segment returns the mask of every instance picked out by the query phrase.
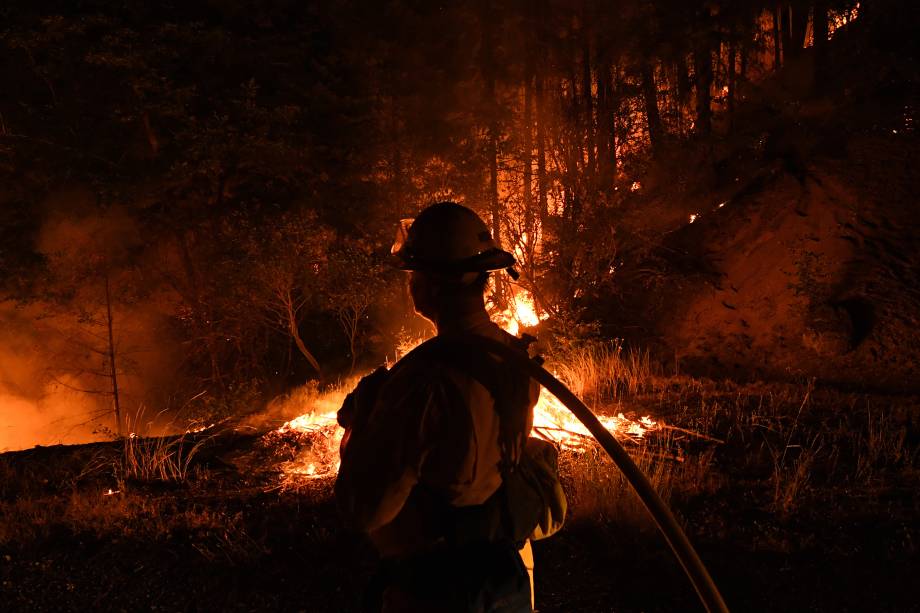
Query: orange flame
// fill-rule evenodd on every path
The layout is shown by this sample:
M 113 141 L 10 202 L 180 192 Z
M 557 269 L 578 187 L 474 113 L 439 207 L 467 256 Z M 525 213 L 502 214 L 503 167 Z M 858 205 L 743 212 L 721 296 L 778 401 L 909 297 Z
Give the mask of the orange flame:
M 345 431 L 336 423 L 336 412 L 348 391 L 344 388 L 339 388 L 320 397 L 311 411 L 285 423 L 274 432 L 281 435 L 292 432 L 308 436 L 312 442 L 310 449 L 291 461 L 283 463 L 281 467 L 285 480 L 314 479 L 335 476 L 340 465 L 338 450 Z M 558 445 L 562 448 L 580 452 L 586 450 L 592 443 L 593 438 L 583 424 L 556 398 L 545 389 L 542 389 L 534 411 L 534 434 Z M 509 302 L 509 306 L 505 311 L 494 316 L 495 321 L 511 334 L 517 335 L 521 327 L 533 327 L 546 317 L 538 316 L 532 296 L 520 290 Z M 622 412 L 614 416 L 599 416 L 601 423 L 612 433 L 621 438 L 641 439 L 649 432 L 659 429 L 659 424 L 647 416 L 636 419 L 627 418 Z

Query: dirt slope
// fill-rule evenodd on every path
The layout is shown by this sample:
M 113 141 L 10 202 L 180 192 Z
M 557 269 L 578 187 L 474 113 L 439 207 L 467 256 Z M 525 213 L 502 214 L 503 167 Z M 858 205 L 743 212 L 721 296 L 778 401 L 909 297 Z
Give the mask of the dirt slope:
M 647 236 L 659 235 L 655 245 L 619 271 L 617 298 L 599 309 L 611 325 L 609 332 L 651 348 L 665 362 L 696 375 L 792 379 L 811 378 L 852 386 L 904 390 L 920 389 L 920 186 L 916 161 L 920 148 L 914 121 L 920 95 L 920 75 L 909 53 L 868 52 L 867 32 L 856 29 L 834 40 L 835 78 L 816 95 L 809 55 L 762 83 L 748 84 L 733 133 L 715 137 L 712 142 L 686 144 L 648 172 L 646 200 L 622 220 L 625 228 L 644 227 Z
M 686 367 L 699 371 L 750 371 L 768 376 L 815 376 L 826 380 L 900 388 L 916 386 L 920 351 L 920 292 L 918 288 L 920 245 L 914 199 L 891 193 L 914 171 L 907 159 L 880 159 L 881 151 L 873 151 L 875 166 L 887 165 L 884 174 L 893 180 L 888 186 L 872 180 L 873 167 L 865 168 L 860 177 L 853 163 L 825 163 L 809 170 L 802 181 L 787 172 L 779 172 L 762 191 L 705 214 L 670 238 L 670 246 L 698 259 L 703 274 L 672 297 L 673 308 L 658 322 L 658 331 Z

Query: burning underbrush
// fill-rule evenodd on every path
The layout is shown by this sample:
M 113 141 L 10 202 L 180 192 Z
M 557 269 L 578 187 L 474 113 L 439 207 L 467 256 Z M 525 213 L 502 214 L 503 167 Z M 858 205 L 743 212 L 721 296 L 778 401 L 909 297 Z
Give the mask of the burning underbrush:
M 352 379 L 321 393 L 312 385 L 299 389 L 279 402 L 290 412 L 293 405 L 306 411 L 263 436 L 260 444 L 274 461 L 281 476 L 281 488 L 297 487 L 305 482 L 336 476 L 339 464 L 338 453 L 343 431 L 336 422 L 336 411 L 356 381 Z M 637 371 L 644 362 L 623 357 L 621 347 L 592 346 L 570 353 L 570 360 L 551 367 L 579 395 L 593 400 L 602 424 L 622 441 L 637 449 L 643 448 L 651 435 L 660 446 L 662 438 L 653 436 L 667 429 L 665 425 L 649 416 L 626 408 L 622 396 L 626 390 L 637 387 L 642 373 Z M 534 413 L 533 435 L 554 443 L 565 454 L 582 454 L 595 449 L 596 443 L 585 427 L 550 393 L 542 389 Z M 655 451 L 656 455 L 678 457 L 671 452 Z
M 373 555 L 339 521 L 331 493 L 338 443 L 332 415 L 353 381 L 322 393 L 314 386 L 301 388 L 273 406 L 274 416 L 304 414 L 271 432 L 229 425 L 160 442 L 146 439 L 78 446 L 40 448 L 0 455 L 0 601 L 13 603 L 9 610 L 82 610 L 104 601 L 106 608 L 186 608 L 190 598 L 224 610 L 291 610 L 360 611 L 359 595 L 373 565 Z M 614 356 L 624 369 L 615 381 L 585 374 L 582 395 L 596 411 L 627 418 L 615 423 L 618 438 L 676 512 L 735 610 L 912 610 L 913 596 L 904 587 L 917 570 L 916 510 L 920 461 L 920 398 L 871 396 L 806 385 L 737 384 L 646 373 L 633 394 L 629 391 L 628 364 L 638 364 L 610 345 L 567 351 L 569 366 L 593 361 L 596 373 L 613 372 Z M 560 471 L 570 510 L 566 526 L 557 536 L 535 544 L 538 567 L 537 603 L 540 611 L 682 611 L 694 596 L 633 492 L 603 452 L 567 426 L 560 455 Z M 141 468 L 168 456 L 186 468 L 178 479 L 153 471 L 130 471 L 132 454 Z M 656 423 L 639 435 L 628 432 L 645 414 Z M 845 579 L 837 585 L 824 580 L 828 566 Z
M 291 391 L 251 419 L 170 437 L 129 437 L 117 442 L 0 454 L 0 600 L 12 601 L 14 610 L 62 610 L 59 593 L 80 597 L 81 610 L 104 601 L 109 608 L 183 608 L 191 598 L 223 610 L 286 610 L 359 611 L 359 595 L 375 562 L 365 543 L 340 524 L 332 491 L 341 437 L 334 415 L 358 378 L 324 389 L 313 383 Z M 630 353 L 614 342 L 557 341 L 539 349 L 549 368 L 597 413 L 677 514 L 735 610 L 869 610 L 881 598 L 890 610 L 904 610 L 914 596 L 897 592 L 917 570 L 916 512 L 920 459 L 920 399 L 845 393 L 814 385 L 719 382 L 661 373 L 643 353 Z M 570 506 L 566 526 L 558 535 L 535 544 L 538 567 L 537 601 L 540 611 L 682 611 L 694 596 L 642 505 L 622 475 L 569 412 L 544 391 L 537 406 L 533 434 L 553 441 L 560 449 L 559 473 Z M 855 588 L 842 591 L 822 580 L 829 564 Z M 870 602 L 860 599 L 867 584 L 882 586 Z M 611 577 L 630 577 L 629 589 Z
M 557 352 L 546 365 L 578 395 L 593 402 L 603 425 L 619 439 L 640 446 L 649 434 L 660 431 L 664 425 L 650 417 L 624 408 L 621 399 L 629 393 L 635 394 L 652 373 L 646 356 L 625 352 L 618 343 L 595 343 Z M 261 443 L 277 462 L 283 488 L 295 487 L 306 481 L 336 476 L 339 465 L 338 449 L 344 432 L 336 422 L 336 412 L 356 382 L 355 377 L 322 393 L 313 385 L 309 385 L 284 398 L 269 410 L 283 413 L 298 409 L 299 415 L 264 436 Z M 533 436 L 552 442 L 562 451 L 580 454 L 595 446 L 593 436 L 547 389 L 542 389 L 534 411 Z M 537 313 L 532 297 L 524 291 L 517 291 L 511 296 L 508 308 L 493 313 L 493 317 L 507 332 L 517 335 L 521 328 L 538 325 L 544 318 Z M 422 341 L 418 340 L 401 347 L 398 353 L 403 355 Z

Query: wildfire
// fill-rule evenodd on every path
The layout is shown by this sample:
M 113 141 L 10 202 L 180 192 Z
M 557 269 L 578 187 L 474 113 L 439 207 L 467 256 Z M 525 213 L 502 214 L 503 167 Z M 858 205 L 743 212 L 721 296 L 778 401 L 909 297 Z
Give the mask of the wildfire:
M 315 479 L 334 476 L 339 468 L 338 448 L 345 431 L 336 423 L 336 413 L 348 391 L 344 386 L 317 398 L 313 410 L 287 422 L 269 435 L 280 440 L 290 436 L 306 442 L 305 448 L 293 460 L 283 463 L 281 468 L 286 480 Z M 587 429 L 550 393 L 542 389 L 534 411 L 533 434 L 577 453 L 587 449 L 593 439 Z M 511 334 L 517 335 L 521 327 L 533 327 L 545 318 L 538 315 L 532 297 L 524 291 L 516 293 L 505 311 L 493 316 L 496 322 Z M 622 412 L 614 416 L 599 416 L 601 423 L 617 437 L 635 440 L 643 438 L 648 432 L 659 429 L 660 425 L 647 416 L 636 419 L 627 418 Z
M 555 443 L 566 449 L 583 451 L 593 438 L 585 426 L 557 399 L 544 388 L 535 407 L 533 429 L 538 436 Z M 616 416 L 599 416 L 599 422 L 612 433 L 621 438 L 641 439 L 649 432 L 659 429 L 658 423 L 646 415 L 637 419 L 631 419 L 619 412 Z
M 521 327 L 532 327 L 538 325 L 546 316 L 538 316 L 533 298 L 526 291 L 522 291 L 515 294 L 509 301 L 509 307 L 504 311 L 495 315 L 494 318 L 495 322 L 512 335 L 517 336 Z

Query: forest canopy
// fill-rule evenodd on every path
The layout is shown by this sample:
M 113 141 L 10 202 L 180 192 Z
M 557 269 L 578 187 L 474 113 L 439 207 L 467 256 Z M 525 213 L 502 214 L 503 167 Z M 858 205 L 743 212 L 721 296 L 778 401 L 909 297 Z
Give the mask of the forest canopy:
M 6 330 L 4 362 L 31 364 L 5 376 L 0 393 L 34 403 L 63 388 L 94 394 L 107 414 L 113 402 L 221 414 L 306 379 L 335 377 L 387 355 L 414 326 L 399 276 L 387 266 L 389 244 L 398 221 L 434 201 L 457 200 L 479 211 L 504 246 L 518 256 L 522 287 L 533 295 L 539 310 L 574 325 L 603 319 L 595 306 L 620 290 L 618 270 L 647 257 L 649 240 L 688 222 L 682 204 L 655 216 L 642 207 L 657 184 L 684 194 L 720 186 L 719 155 L 738 140 L 795 168 L 796 161 L 780 137 L 746 127 L 743 105 L 774 72 L 801 62 L 809 88 L 830 91 L 836 87 L 827 45 L 854 20 L 892 24 L 886 3 L 840 0 L 748 1 L 491 1 L 434 3 L 418 1 L 309 3 L 291 1 L 87 2 L 8 2 L 0 10 L 0 70 L 5 88 L 0 100 L 0 279 L 4 293 L 3 318 L 38 321 L 28 334 Z

